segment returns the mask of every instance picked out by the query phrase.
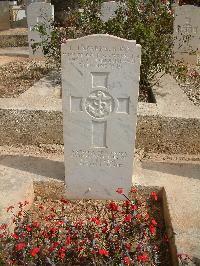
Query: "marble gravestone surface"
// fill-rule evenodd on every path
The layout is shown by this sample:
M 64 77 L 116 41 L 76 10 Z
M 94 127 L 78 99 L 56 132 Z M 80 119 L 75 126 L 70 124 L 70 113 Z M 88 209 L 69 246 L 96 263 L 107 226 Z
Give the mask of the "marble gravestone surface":
M 200 51 L 200 7 L 189 5 L 184 5 L 182 6 L 175 6 L 174 11 L 175 11 L 174 28 L 174 46 L 175 58 L 178 59 L 182 59 L 187 62 L 190 63 L 196 63 L 197 61 L 197 55 Z
M 111 1 L 107 2 L 103 2 L 101 5 L 101 20 L 103 20 L 105 22 L 109 20 L 110 19 L 114 18 L 116 15 L 115 13 L 117 9 L 121 6 L 121 3 L 119 2 L 114 1 Z
M 0 1 L 0 30 L 6 30 L 10 29 L 10 20 L 9 5 L 9 1 Z
M 122 199 L 123 197 L 115 192 L 117 188 L 124 188 L 126 194 L 130 189 L 132 181 L 134 147 L 136 131 L 137 108 L 139 87 L 140 63 L 140 53 L 141 47 L 135 41 L 131 41 L 108 35 L 92 35 L 74 40 L 69 40 L 61 47 L 62 69 L 63 105 L 64 127 L 65 169 L 65 174 L 67 189 L 67 197 L 73 199 L 91 198 L 94 199 Z
M 34 25 L 39 24 L 44 25 L 49 36 L 50 36 L 51 28 L 51 23 L 53 22 L 54 18 L 54 6 L 49 3 L 36 2 L 29 5 L 28 4 L 27 11 L 27 15 L 28 31 L 29 51 L 29 56 L 32 57 L 41 57 L 43 56 L 43 52 L 42 48 L 37 49 L 35 53 L 33 53 L 32 44 L 36 42 L 41 42 L 43 37 L 43 36 L 40 35 L 40 33 L 34 30 Z

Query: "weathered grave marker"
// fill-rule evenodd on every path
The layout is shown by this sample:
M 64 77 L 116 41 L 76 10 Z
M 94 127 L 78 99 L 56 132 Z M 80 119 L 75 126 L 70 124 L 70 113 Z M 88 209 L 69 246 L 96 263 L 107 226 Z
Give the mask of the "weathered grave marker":
M 65 160 L 65 172 L 68 197 L 74 199 L 83 198 L 106 199 L 112 199 L 123 198 L 115 192 L 118 187 L 124 187 L 126 194 L 131 187 L 133 166 L 133 158 L 136 128 L 137 108 L 139 84 L 140 62 L 140 45 L 137 45 L 135 41 L 130 41 L 107 35 L 93 35 L 74 40 L 68 40 L 67 43 L 62 45 L 62 72 L 63 94 L 64 132 Z
M 28 30 L 29 50 L 29 55 L 32 57 L 41 57 L 43 56 L 43 52 L 42 48 L 37 49 L 35 53 L 33 53 L 32 44 L 41 42 L 43 37 L 40 33 L 34 30 L 35 25 L 38 23 L 42 25 L 46 28 L 47 34 L 49 36 L 50 36 L 51 28 L 51 23 L 53 22 L 54 16 L 54 6 L 48 3 L 37 2 L 30 4 L 27 8 L 27 16 Z
M 182 59 L 188 63 L 196 63 L 197 59 L 197 52 L 199 51 L 200 35 L 200 7 L 189 5 L 184 5 L 182 6 L 175 6 L 174 11 L 175 9 L 174 31 L 174 39 L 175 37 L 174 46 L 175 58 L 178 59 Z
M 10 20 L 9 5 L 9 1 L 0 1 L 0 30 L 8 30 L 10 27 Z
M 122 5 L 120 2 L 112 1 L 108 1 L 110 2 L 103 2 L 101 5 L 101 19 L 105 22 L 109 20 L 110 19 L 114 18 L 116 15 L 115 13 L 118 8 Z

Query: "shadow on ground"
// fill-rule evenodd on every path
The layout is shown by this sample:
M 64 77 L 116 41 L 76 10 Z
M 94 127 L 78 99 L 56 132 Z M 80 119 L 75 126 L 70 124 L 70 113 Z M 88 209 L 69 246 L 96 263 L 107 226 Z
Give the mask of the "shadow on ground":
M 56 179 L 62 181 L 64 180 L 64 175 L 65 177 L 64 170 L 64 162 L 52 160 L 40 157 L 27 156 L 11 155 L 8 155 L 4 156 L 0 156 L 0 164 L 1 168 L 3 166 L 20 170 L 25 172 L 30 173 L 36 176 L 40 176 L 48 178 Z
M 145 169 L 153 171 L 157 171 L 159 172 L 168 174 L 173 175 L 191 178 L 200 180 L 200 164 L 196 163 L 176 163 L 158 162 L 154 162 L 150 161 L 152 162 L 142 162 L 142 168 Z

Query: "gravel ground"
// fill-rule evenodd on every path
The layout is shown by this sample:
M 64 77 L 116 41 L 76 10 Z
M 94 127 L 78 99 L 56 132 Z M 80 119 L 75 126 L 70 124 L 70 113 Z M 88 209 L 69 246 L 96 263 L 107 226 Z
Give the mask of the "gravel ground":
M 34 85 L 34 83 L 43 77 L 48 74 L 50 69 L 45 65 L 45 61 L 41 61 L 34 59 L 34 60 L 27 58 L 17 58 L 16 57 L 17 61 L 6 63 L 9 61 L 5 61 L 4 65 L 0 66 L 0 98 L 13 98 L 17 97 L 28 89 L 32 86 Z M 4 61 L 9 59 L 4 57 Z
M 180 82 L 179 81 L 180 86 L 184 92 L 188 97 L 196 106 L 200 106 L 200 70 L 200 66 L 194 68 L 194 67 L 189 66 L 189 70 L 190 68 L 197 71 L 195 72 L 198 73 L 199 73 L 199 76 L 195 77 L 197 78 L 195 79 L 188 78 L 184 83 Z
M 200 83 L 198 87 L 197 88 L 194 84 L 188 83 L 186 84 L 180 84 L 182 89 L 186 94 L 190 100 L 195 104 L 193 105 L 200 106 Z

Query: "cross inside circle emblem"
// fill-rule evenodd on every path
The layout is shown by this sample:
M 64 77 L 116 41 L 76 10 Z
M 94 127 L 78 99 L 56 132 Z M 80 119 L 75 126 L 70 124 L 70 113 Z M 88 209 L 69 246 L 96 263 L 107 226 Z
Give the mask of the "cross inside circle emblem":
M 96 119 L 101 119 L 109 115 L 114 109 L 114 100 L 112 96 L 106 91 L 100 90 L 96 90 L 92 92 L 91 92 L 89 96 L 86 98 L 85 105 L 85 109 L 88 114 L 92 117 Z

